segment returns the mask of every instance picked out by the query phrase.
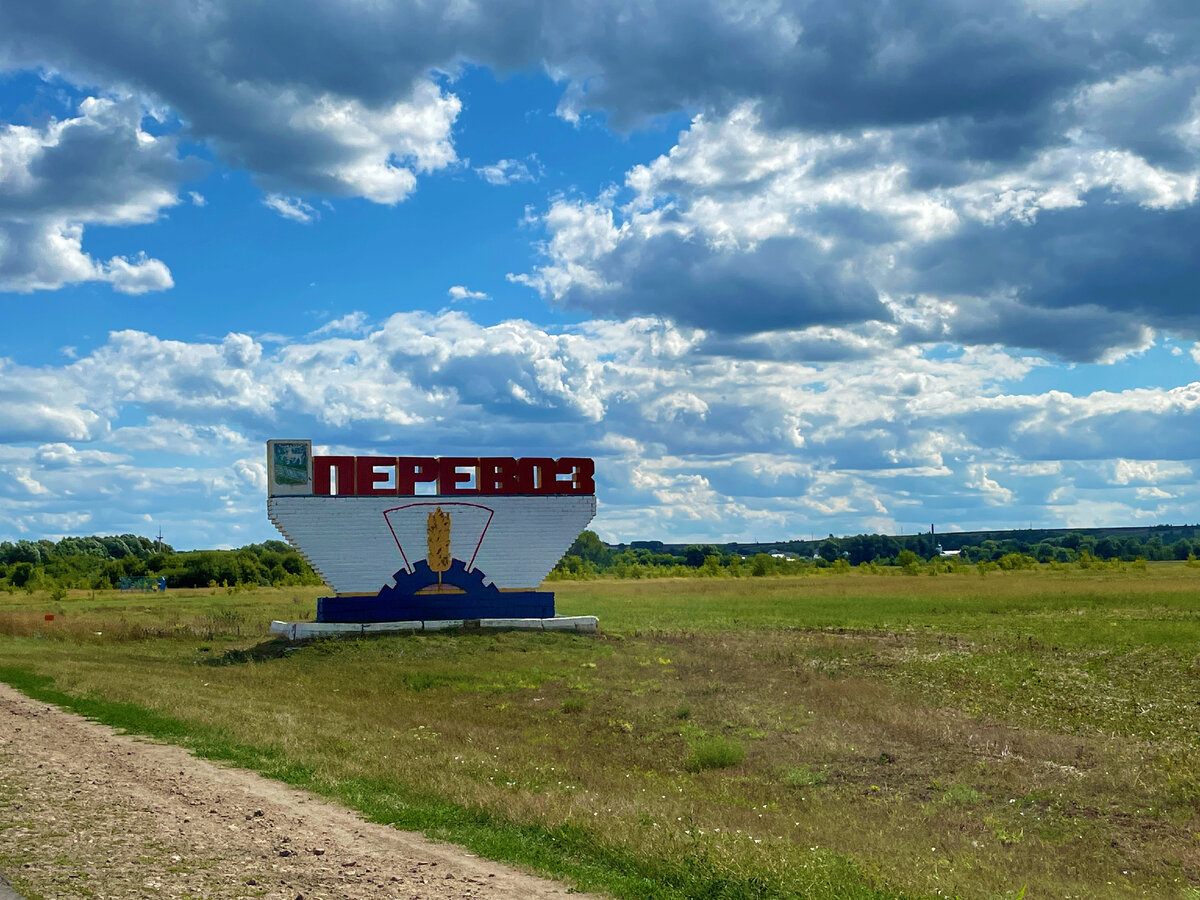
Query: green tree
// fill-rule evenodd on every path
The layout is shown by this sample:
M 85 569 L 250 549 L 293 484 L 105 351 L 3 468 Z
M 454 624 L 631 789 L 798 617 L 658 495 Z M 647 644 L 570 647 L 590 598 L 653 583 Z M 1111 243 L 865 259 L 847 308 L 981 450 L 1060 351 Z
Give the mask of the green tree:
M 17 587 L 22 587 L 28 584 L 34 575 L 35 569 L 34 565 L 30 562 L 26 561 L 19 561 L 14 564 L 10 577 L 11 583 Z
M 568 550 L 566 554 L 576 556 L 583 560 L 589 562 L 602 569 L 608 566 L 612 561 L 613 553 L 600 539 L 596 533 L 590 530 L 584 530 L 576 539 Z
M 776 567 L 776 560 L 766 553 L 758 553 L 753 556 L 750 561 L 751 565 L 751 576 L 765 576 L 774 572 Z
M 683 555 L 685 564 L 691 567 L 699 568 L 704 565 L 706 559 L 710 556 L 718 555 L 718 549 L 711 545 L 691 545 L 685 548 Z
M 42 560 L 41 552 L 37 544 L 27 540 L 19 540 L 8 554 L 9 556 L 8 562 L 27 562 L 37 566 Z

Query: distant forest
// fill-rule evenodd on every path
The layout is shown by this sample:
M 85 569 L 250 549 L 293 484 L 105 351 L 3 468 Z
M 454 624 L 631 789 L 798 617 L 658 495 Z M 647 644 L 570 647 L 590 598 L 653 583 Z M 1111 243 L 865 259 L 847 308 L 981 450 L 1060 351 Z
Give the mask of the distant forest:
M 295 549 L 283 541 L 273 540 L 232 550 L 175 551 L 170 545 L 132 534 L 112 536 L 70 537 L 54 542 L 48 540 L 0 542 L 0 589 L 51 590 L 80 589 L 110 589 L 120 586 L 121 577 L 148 576 L 153 579 L 165 578 L 167 588 L 320 585 L 321 581 Z
M 584 531 L 555 569 L 555 576 L 565 578 L 610 575 L 618 577 L 647 577 L 691 574 L 688 570 L 706 570 L 701 574 L 756 575 L 792 573 L 815 567 L 875 566 L 908 568 L 935 560 L 950 568 L 964 564 L 994 565 L 1000 568 L 1026 568 L 1045 563 L 1055 564 L 1181 560 L 1193 560 L 1200 545 L 1200 525 L 1159 525 L 1144 527 L 1076 529 L 1034 529 L 893 535 L 869 534 L 813 540 L 788 540 L 769 543 L 672 544 L 658 541 L 637 541 L 613 545 L 604 544 L 592 531 Z
M 941 564 L 949 568 L 970 564 L 1021 569 L 1037 565 L 1178 560 L 1195 560 L 1200 544 L 1200 525 L 1119 528 L 956 532 L 894 536 L 873 534 L 766 543 L 674 544 L 654 540 L 607 545 L 592 531 L 582 532 L 552 573 L 552 578 L 584 578 L 602 575 L 627 578 L 699 575 L 747 576 L 794 573 L 813 568 L 861 566 L 902 567 Z M 0 542 L 0 590 L 112 589 L 120 586 L 122 578 L 145 576 L 175 588 L 321 585 L 321 581 L 301 555 L 285 541 L 271 540 L 231 550 L 175 551 L 170 545 L 132 534 L 110 536 L 69 537 L 58 540 Z

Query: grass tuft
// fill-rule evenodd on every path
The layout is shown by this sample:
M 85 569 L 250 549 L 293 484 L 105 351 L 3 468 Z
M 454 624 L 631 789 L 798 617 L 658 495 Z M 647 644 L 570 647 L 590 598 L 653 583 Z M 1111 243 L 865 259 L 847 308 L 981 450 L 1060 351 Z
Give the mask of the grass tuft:
M 685 765 L 686 769 L 691 772 L 699 772 L 704 770 L 729 768 L 742 762 L 745 756 L 745 747 L 738 742 L 722 736 L 706 736 L 694 740 L 690 745 Z
M 814 769 L 807 765 L 801 765 L 788 768 L 781 777 L 781 783 L 790 788 L 802 788 L 822 785 L 826 783 L 828 779 L 826 772 L 820 769 Z

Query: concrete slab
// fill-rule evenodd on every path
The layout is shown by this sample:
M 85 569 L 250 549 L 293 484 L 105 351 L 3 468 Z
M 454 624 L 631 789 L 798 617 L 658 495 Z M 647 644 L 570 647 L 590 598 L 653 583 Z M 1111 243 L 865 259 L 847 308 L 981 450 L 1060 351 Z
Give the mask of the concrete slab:
M 362 634 L 363 625 L 356 623 L 332 623 L 271 621 L 270 632 L 284 637 L 292 641 L 324 636 L 331 636 L 352 633 Z
M 419 620 L 367 623 L 332 623 L 271 621 L 270 633 L 292 641 L 335 635 L 356 635 L 410 632 L 433 632 L 460 628 L 507 629 L 558 631 L 573 631 L 581 633 L 596 633 L 598 629 L 598 618 L 594 616 L 573 616 L 540 619 L 532 618 L 497 618 L 474 620 Z
M 364 634 L 377 633 L 411 631 L 422 631 L 424 623 L 420 620 L 409 620 L 407 621 L 365 623 L 362 628 Z
M 427 620 L 423 622 L 423 631 L 438 631 L 452 629 L 463 628 L 465 620 L 460 619 L 456 620 Z
M 479 623 L 479 628 L 494 628 L 536 630 L 543 630 L 543 619 L 537 618 L 480 618 Z
M 565 630 L 583 633 L 596 633 L 598 629 L 598 616 L 567 616 L 546 619 L 542 620 L 544 630 Z
M 23 900 L 23 898 L 12 889 L 11 886 L 3 874 L 0 874 L 0 900 Z

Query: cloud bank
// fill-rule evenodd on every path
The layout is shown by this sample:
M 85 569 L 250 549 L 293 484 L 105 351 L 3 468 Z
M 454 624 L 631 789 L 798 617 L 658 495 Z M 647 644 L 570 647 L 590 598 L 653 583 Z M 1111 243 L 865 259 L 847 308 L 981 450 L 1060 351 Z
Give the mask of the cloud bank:
M 0 516 L 13 534 L 132 528 L 164 517 L 183 545 L 263 537 L 261 441 L 282 434 L 309 435 L 328 448 L 520 453 L 560 446 L 601 457 L 605 536 L 740 537 L 977 523 L 984 509 L 992 524 L 1166 521 L 1193 518 L 1197 384 L 1078 392 L 1020 386 L 1051 364 L 1118 363 L 1170 343 L 1183 361 L 1199 359 L 1200 20 L 1188 4 L 1163 0 L 907 0 L 762 0 L 758 2 L 482 2 L 458 4 L 116 0 L 90 6 L 50 0 L 0 5 L 0 72 L 34 74 L 68 97 L 60 113 L 0 123 L 0 290 L 22 294 L 99 281 L 130 295 L 171 288 L 173 261 L 140 251 L 137 238 L 190 197 L 197 215 L 214 212 L 191 183 L 211 168 L 247 176 L 272 212 L 317 233 L 324 201 L 386 208 L 410 201 L 424 179 L 458 177 L 492 196 L 543 191 L 524 221 L 535 263 L 445 276 L 433 305 L 476 299 L 498 274 L 587 322 L 556 328 L 516 319 L 485 325 L 460 312 L 384 315 L 335 310 L 308 336 L 254 338 L 232 317 L 219 341 L 119 330 L 62 365 L 26 366 L 0 360 Z M 470 173 L 455 144 L 471 111 L 455 87 L 474 68 L 550 79 L 562 122 L 624 134 L 685 121 L 669 149 L 614 168 L 605 186 L 543 188 L 550 178 L 535 147 L 498 148 Z M 124 225 L 119 253 L 88 250 L 86 229 Z
M 869 357 L 821 364 L 750 360 L 710 352 L 706 333 L 645 318 L 549 330 L 517 319 L 485 327 L 460 312 L 398 314 L 354 337 L 320 334 L 269 350 L 251 336 L 232 332 L 220 341 L 180 343 L 133 331 L 115 332 L 96 350 L 64 365 L 33 368 L 4 363 L 0 396 L 0 512 L 7 536 L 71 531 L 78 509 L 88 509 L 87 530 L 129 530 L 140 521 L 162 523 L 178 545 L 207 545 L 270 537 L 263 511 L 263 441 L 281 435 L 310 436 L 325 451 L 501 454 L 532 455 L 554 448 L 597 456 L 601 512 L 596 524 L 607 538 L 752 539 L 864 530 L 913 530 L 934 520 L 943 529 L 973 524 L 983 507 L 995 526 L 1037 521 L 1067 525 L 1101 521 L 1154 522 L 1185 519 L 1197 500 L 1195 432 L 1200 421 L 1200 384 L 1072 396 L 1063 392 L 1011 393 L 1037 362 L 1000 350 L 972 350 L 949 358 L 880 345 Z

